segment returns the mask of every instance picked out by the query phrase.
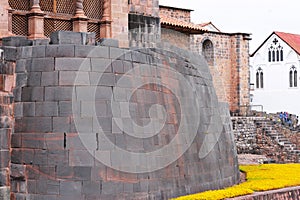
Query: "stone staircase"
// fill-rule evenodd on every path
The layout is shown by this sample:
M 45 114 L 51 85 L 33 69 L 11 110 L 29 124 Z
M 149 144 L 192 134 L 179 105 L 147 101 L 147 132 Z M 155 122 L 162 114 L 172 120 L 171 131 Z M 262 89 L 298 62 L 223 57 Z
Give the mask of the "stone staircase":
M 257 132 L 263 135 L 257 137 L 261 139 L 258 143 L 259 144 L 261 148 L 265 148 L 265 144 L 266 145 L 272 146 L 270 150 L 273 150 L 273 155 L 268 155 L 275 158 L 274 159 L 278 162 L 299 162 L 300 153 L 299 146 L 297 149 L 297 145 L 291 142 L 288 137 L 285 136 L 280 129 L 282 130 L 284 128 L 279 124 L 277 124 L 272 121 L 268 119 L 262 119 L 264 120 L 259 120 L 255 121 L 256 126 L 258 127 L 256 128 L 261 130 Z

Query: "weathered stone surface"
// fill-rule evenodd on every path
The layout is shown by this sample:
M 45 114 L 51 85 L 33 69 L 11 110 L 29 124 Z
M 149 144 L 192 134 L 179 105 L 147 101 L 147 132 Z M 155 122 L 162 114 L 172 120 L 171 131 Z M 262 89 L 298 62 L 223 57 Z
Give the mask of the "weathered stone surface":
M 20 169 L 21 174 L 15 173 L 16 178 L 12 184 L 13 193 L 21 199 L 25 197 L 23 191 L 27 191 L 26 198 L 39 199 L 141 199 L 166 199 L 185 194 L 232 185 L 238 182 L 239 178 L 237 161 L 230 122 L 228 107 L 218 102 L 216 96 L 209 71 L 202 57 L 173 47 L 169 51 L 160 49 L 144 49 L 132 51 L 111 46 L 84 46 L 78 34 L 72 36 L 67 44 L 60 45 L 59 38 L 67 37 L 68 33 L 56 36 L 58 45 L 33 47 L 22 47 L 22 51 L 17 51 L 15 56 L 18 66 L 19 81 L 14 92 L 16 101 L 15 110 L 18 110 L 12 142 L 11 161 L 13 165 L 24 166 L 26 176 L 22 176 L 24 169 Z M 199 121 L 195 122 L 197 105 L 201 109 Z M 191 134 L 196 134 L 191 140 L 189 146 L 185 148 Z M 199 94 L 199 99 L 190 96 L 193 92 Z M 182 138 L 178 138 L 180 129 L 184 133 Z M 4 160 L 9 153 L 7 150 L 3 155 Z M 166 151 L 161 150 L 171 145 L 171 148 Z M 166 164 L 170 156 L 175 158 Z M 151 157 L 147 156 L 154 152 L 157 154 Z M 174 141 L 181 141 L 172 147 Z M 21 58 L 31 54 L 31 58 Z M 119 150 L 129 153 L 120 154 Z M 34 53 L 38 48 L 42 51 Z M 194 125 L 200 121 L 199 127 Z
M 85 33 L 66 31 L 59 31 L 51 34 L 50 37 L 51 41 L 49 42 L 52 44 L 72 44 L 83 45 L 87 45 L 87 44 L 91 45 L 95 44 L 95 33 Z
M 5 200 L 10 200 L 10 191 L 9 187 L 0 187 L 0 199 Z
M 99 45 L 104 46 L 115 47 L 119 47 L 119 41 L 114 39 L 106 38 L 102 38 L 99 43 Z
M 29 42 L 25 36 L 12 36 L 10 37 L 6 37 L 2 38 L 2 45 L 5 46 L 15 46 L 13 47 L 28 46 L 29 44 Z

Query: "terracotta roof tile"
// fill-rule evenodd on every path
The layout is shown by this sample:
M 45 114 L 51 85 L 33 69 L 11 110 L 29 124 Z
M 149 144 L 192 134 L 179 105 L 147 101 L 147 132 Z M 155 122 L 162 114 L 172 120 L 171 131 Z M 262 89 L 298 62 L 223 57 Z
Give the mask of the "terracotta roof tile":
M 284 41 L 300 55 L 300 35 L 288 33 L 280 32 L 273 32 Z
M 187 22 L 174 18 L 166 16 L 161 14 L 160 16 L 161 20 L 161 24 L 165 25 L 178 27 L 181 28 L 188 29 L 192 31 L 209 31 L 205 28 L 204 28 L 200 25 L 189 22 Z

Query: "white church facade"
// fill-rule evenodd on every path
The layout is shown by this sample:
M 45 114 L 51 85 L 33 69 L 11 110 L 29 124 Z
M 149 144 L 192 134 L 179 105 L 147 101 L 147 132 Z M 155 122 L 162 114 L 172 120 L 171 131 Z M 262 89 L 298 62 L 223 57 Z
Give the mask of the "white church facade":
M 273 32 L 258 48 L 251 56 L 250 61 L 250 86 L 251 106 L 252 110 L 265 111 L 269 113 L 284 112 L 300 115 L 300 47 L 300 35 L 280 32 Z

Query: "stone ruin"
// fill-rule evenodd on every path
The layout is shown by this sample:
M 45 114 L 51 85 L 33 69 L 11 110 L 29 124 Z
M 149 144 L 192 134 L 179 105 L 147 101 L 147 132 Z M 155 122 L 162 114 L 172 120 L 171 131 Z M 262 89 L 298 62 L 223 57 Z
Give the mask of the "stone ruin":
M 118 42 L 107 38 L 96 44 L 92 34 L 69 32 L 52 33 L 50 45 L 47 39 L 30 41 L 23 37 L 13 37 L 3 38 L 1 65 L 1 157 L 1 199 L 59 200 L 74 199 L 166 199 L 197 192 L 230 186 L 239 182 L 239 171 L 228 106 L 217 99 L 208 66 L 202 56 L 165 44 L 159 44 L 156 48 L 140 49 L 123 49 L 118 47 Z

